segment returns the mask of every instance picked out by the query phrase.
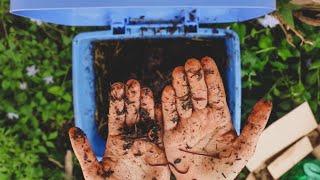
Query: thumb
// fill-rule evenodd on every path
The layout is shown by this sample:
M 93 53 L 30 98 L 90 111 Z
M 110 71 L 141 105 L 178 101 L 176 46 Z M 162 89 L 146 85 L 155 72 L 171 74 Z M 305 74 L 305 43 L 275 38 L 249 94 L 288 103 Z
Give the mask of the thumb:
M 84 176 L 86 180 L 100 179 L 104 179 L 103 177 L 105 173 L 100 164 L 97 160 L 95 154 L 94 154 L 86 137 L 82 130 L 76 127 L 72 127 L 69 131 L 69 136 L 73 150 L 80 164 Z
M 245 126 L 243 129 L 241 134 L 238 140 L 240 141 L 241 146 L 247 146 L 243 148 L 245 149 L 249 148 L 251 150 L 252 154 L 254 150 L 258 140 L 266 125 L 270 115 L 272 108 L 272 102 L 265 100 L 261 99 L 263 100 L 258 101 L 253 108 L 253 109 L 249 116 Z

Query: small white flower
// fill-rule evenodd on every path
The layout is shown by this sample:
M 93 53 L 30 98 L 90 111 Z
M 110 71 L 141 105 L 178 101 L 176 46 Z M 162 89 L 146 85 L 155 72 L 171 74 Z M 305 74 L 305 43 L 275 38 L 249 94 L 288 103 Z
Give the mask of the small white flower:
M 258 21 L 260 24 L 266 28 L 268 27 L 273 28 L 277 26 L 280 22 L 279 21 L 275 16 L 269 15 L 265 15 L 265 17 L 261 18 L 258 19 Z
M 15 113 L 11 112 L 9 112 L 8 114 L 7 112 L 7 117 L 12 120 L 15 119 L 19 119 L 19 115 Z
M 32 77 L 36 75 L 39 71 L 39 69 L 37 69 L 35 65 L 31 65 L 33 66 L 29 66 L 26 68 L 27 74 L 28 76 Z
M 31 18 L 31 21 L 36 23 L 36 24 L 40 26 L 41 25 L 44 23 L 40 20 L 34 19 Z
M 22 90 L 26 90 L 27 88 L 27 83 L 26 82 L 22 82 L 19 84 L 19 88 Z
M 53 79 L 53 77 L 51 76 L 46 76 L 48 77 L 44 77 L 43 80 L 44 80 L 46 84 L 50 84 L 54 82 Z

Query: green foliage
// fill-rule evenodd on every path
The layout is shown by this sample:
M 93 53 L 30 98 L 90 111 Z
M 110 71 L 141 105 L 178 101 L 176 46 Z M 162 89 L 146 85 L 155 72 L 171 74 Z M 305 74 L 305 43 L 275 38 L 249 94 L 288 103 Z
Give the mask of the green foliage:
M 32 141 L 19 141 L 17 135 L 14 135 L 13 131 L 0 128 L 0 142 L 1 146 L 0 151 L 0 179 L 38 179 L 43 176 L 43 172 L 40 165 L 39 161 L 40 161 L 37 154 L 47 152 L 46 148 L 41 144 L 39 140 L 35 139 Z
M 63 164 L 63 159 L 68 142 L 63 131 L 63 124 L 73 119 L 71 80 L 71 46 L 72 38 L 78 32 L 73 28 L 67 28 L 46 24 L 37 25 L 36 23 L 26 19 L 15 17 L 9 14 L 9 0 L 0 1 L 0 67 L 1 71 L 0 76 L 0 128 L 0 179 L 63 179 L 63 169 L 47 159 L 54 159 Z M 28 76 L 28 68 L 34 66 L 35 76 Z M 9 113 L 15 113 L 14 117 L 10 117 Z M 52 81 L 44 79 L 52 77 Z
M 320 62 L 318 30 L 309 26 L 300 24 L 296 21 L 295 26 L 301 31 L 308 35 L 306 38 L 314 40 L 314 45 L 299 45 L 300 42 L 295 39 L 296 48 L 291 46 L 287 41 L 284 34 L 279 26 L 272 29 L 265 28 L 259 25 L 253 26 L 251 22 L 246 23 L 234 24 L 230 27 L 238 33 L 241 40 L 242 62 L 242 75 L 243 97 L 244 101 L 243 106 L 244 113 L 243 117 L 244 119 L 255 102 L 260 98 L 265 97 L 273 100 L 274 104 L 274 108 L 271 120 L 275 120 L 305 101 L 308 101 L 318 120 L 320 115 L 319 107 L 320 103 Z
M 300 9 L 300 7 L 296 5 L 290 3 L 290 0 L 278 0 L 277 2 L 278 12 L 286 23 L 292 27 L 296 26 L 295 25 L 293 14 L 293 11 L 296 10 Z

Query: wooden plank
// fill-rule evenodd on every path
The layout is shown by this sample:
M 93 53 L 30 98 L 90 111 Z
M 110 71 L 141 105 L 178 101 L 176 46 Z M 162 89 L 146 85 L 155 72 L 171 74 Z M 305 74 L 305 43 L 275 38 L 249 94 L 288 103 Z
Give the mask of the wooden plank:
M 312 154 L 314 156 L 319 160 L 320 160 L 320 145 L 317 146 L 313 149 Z
M 274 179 L 278 179 L 279 178 L 305 157 L 310 153 L 311 153 L 313 149 L 310 141 L 308 137 L 305 137 L 300 140 L 290 147 L 283 153 L 272 162 L 269 164 L 267 168 Z
M 253 173 L 250 173 L 246 178 L 246 180 L 256 180 L 256 178 Z
M 316 130 L 313 131 L 307 134 L 308 137 L 313 147 L 315 147 L 319 144 L 320 140 L 319 142 L 320 135 L 318 131 Z
M 317 130 L 320 134 L 320 125 L 318 125 Z
M 251 172 L 256 170 L 260 166 L 268 159 L 277 153 L 307 134 L 313 130 L 317 128 L 317 123 L 311 110 L 307 102 L 305 102 L 289 113 L 272 124 L 266 129 L 265 129 L 260 138 L 257 145 L 256 150 L 253 156 L 247 164 L 247 167 Z

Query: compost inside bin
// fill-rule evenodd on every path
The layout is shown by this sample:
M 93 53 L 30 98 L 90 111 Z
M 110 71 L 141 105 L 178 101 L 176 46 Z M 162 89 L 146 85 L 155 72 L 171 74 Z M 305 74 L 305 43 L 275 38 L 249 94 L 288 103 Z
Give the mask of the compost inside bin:
M 99 133 L 105 138 L 107 134 L 107 117 L 109 106 L 109 94 L 111 84 L 115 82 L 125 82 L 132 78 L 137 79 L 141 84 L 143 86 L 149 87 L 153 91 L 156 104 L 160 103 L 161 93 L 164 87 L 171 82 L 171 71 L 177 66 L 184 65 L 187 59 L 192 58 L 200 59 L 205 56 L 209 56 L 213 58 L 217 64 L 224 81 L 225 83 L 224 72 L 227 61 L 226 47 L 223 39 L 216 38 L 214 39 L 192 39 L 177 38 L 173 39 L 157 40 L 153 39 L 112 41 L 98 41 L 93 43 L 94 68 L 95 74 L 96 111 L 95 118 L 98 125 Z

